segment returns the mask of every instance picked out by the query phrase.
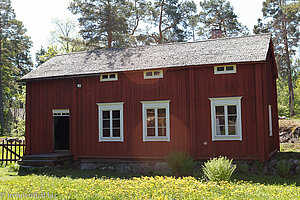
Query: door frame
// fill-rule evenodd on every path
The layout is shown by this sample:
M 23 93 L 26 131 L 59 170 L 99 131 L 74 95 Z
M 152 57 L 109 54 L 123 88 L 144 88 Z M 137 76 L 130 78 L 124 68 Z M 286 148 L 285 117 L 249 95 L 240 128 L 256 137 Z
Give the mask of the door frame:
M 52 109 L 52 113 L 53 127 L 53 135 L 52 133 L 53 139 L 53 143 L 52 148 L 53 152 L 69 152 L 70 150 L 70 113 L 69 109 Z M 61 117 L 59 116 L 64 117 L 69 117 L 69 129 L 68 138 L 69 148 L 65 150 L 59 150 L 55 149 L 55 124 L 54 117 Z

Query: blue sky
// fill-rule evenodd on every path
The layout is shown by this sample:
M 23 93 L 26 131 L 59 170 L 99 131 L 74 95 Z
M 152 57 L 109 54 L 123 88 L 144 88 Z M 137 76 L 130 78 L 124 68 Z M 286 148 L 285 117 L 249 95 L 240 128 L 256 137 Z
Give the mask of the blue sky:
M 68 18 L 75 20 L 78 19 L 67 8 L 71 0 L 12 0 L 12 6 L 16 13 L 17 19 L 23 21 L 24 25 L 28 32 L 27 33 L 31 38 L 33 42 L 33 46 L 31 50 L 31 53 L 34 59 L 35 52 L 42 46 L 46 47 L 50 38 L 50 31 L 54 30 L 54 26 L 52 23 L 52 19 L 57 18 L 63 19 Z M 257 18 L 262 17 L 261 9 L 263 0 L 229 0 L 239 18 L 240 22 L 248 27 L 252 33 L 253 25 L 257 23 Z M 198 6 L 201 0 L 194 0 Z

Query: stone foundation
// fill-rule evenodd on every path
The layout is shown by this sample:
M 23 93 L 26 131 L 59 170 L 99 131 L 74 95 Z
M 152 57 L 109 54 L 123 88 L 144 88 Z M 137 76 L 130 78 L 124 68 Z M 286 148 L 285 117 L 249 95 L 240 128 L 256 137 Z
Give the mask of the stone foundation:
M 170 169 L 167 163 L 162 161 L 133 161 L 111 160 L 91 160 L 83 159 L 85 160 L 80 160 L 80 169 L 85 170 L 102 170 L 117 171 L 122 173 L 141 174 L 145 175 L 150 174 L 154 172 L 160 172 L 169 174 L 170 173 Z

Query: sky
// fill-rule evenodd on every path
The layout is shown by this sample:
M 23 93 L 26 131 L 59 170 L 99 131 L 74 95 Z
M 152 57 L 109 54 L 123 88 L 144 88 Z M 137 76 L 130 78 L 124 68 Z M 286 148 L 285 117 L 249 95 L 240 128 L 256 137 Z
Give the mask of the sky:
M 50 37 L 50 32 L 54 30 L 55 27 L 51 20 L 55 18 L 64 19 L 68 18 L 76 21 L 77 17 L 71 13 L 68 9 L 69 3 L 73 0 L 12 0 L 12 6 L 15 11 L 17 19 L 23 22 L 25 27 L 28 30 L 27 35 L 30 36 L 33 42 L 33 46 L 31 49 L 31 53 L 34 60 L 35 54 L 43 45 L 46 48 L 48 45 Z M 239 20 L 242 24 L 247 26 L 252 33 L 253 26 L 257 23 L 257 19 L 262 17 L 262 12 L 261 12 L 263 0 L 229 0 L 231 4 L 234 8 L 234 12 L 236 13 L 239 18 Z M 198 7 L 201 0 L 194 0 Z

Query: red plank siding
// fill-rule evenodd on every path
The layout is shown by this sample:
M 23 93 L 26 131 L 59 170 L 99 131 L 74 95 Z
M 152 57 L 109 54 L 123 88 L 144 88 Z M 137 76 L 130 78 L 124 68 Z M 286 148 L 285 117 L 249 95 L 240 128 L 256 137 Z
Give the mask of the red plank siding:
M 91 77 L 55 80 L 33 81 L 27 84 L 27 116 L 26 136 L 29 140 L 28 144 L 29 154 L 42 153 L 48 153 L 53 151 L 53 124 L 52 109 L 70 109 L 70 150 L 75 159 L 82 157 L 113 158 L 135 158 L 162 159 L 174 150 L 182 150 L 196 158 L 204 158 L 222 155 L 242 159 L 256 159 L 265 160 L 270 151 L 275 148 L 268 136 L 264 136 L 268 127 L 264 125 L 268 119 L 267 106 L 263 107 L 270 101 L 276 106 L 274 99 L 264 96 L 264 90 L 269 91 L 268 95 L 273 95 L 276 90 L 273 82 L 263 88 L 267 81 L 262 79 L 267 76 L 268 71 L 263 72 L 266 64 L 257 64 L 248 63 L 237 65 L 237 73 L 214 75 L 213 66 L 208 66 L 164 69 L 164 77 L 159 79 L 143 79 L 143 71 L 125 72 L 118 73 L 119 81 L 100 82 L 100 76 Z M 243 137 L 242 141 L 212 141 L 210 102 L 208 98 L 217 97 L 233 97 L 242 95 L 242 123 Z M 142 106 L 141 101 L 151 101 L 170 100 L 170 142 L 143 142 Z M 111 102 L 124 102 L 124 142 L 99 142 L 98 111 L 97 103 L 108 103 Z M 76 83 L 82 83 L 81 89 L 76 87 Z M 276 117 L 277 112 L 274 108 L 273 116 Z M 274 134 L 274 138 L 279 137 Z

